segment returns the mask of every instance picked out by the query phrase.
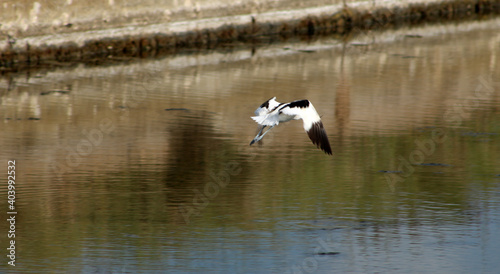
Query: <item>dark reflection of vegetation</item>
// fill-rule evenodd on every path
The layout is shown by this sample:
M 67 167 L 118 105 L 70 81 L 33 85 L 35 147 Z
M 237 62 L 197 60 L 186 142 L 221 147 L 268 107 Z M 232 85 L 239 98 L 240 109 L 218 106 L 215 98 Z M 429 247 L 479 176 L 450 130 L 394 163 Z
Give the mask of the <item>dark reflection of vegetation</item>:
M 179 120 L 177 124 L 168 125 L 168 147 L 166 157 L 166 164 L 163 177 L 166 187 L 174 189 L 183 189 L 202 186 L 208 180 L 210 171 L 215 172 L 220 169 L 224 169 L 224 165 L 229 162 L 237 156 L 236 147 L 224 139 L 225 134 L 217 131 L 213 124 L 212 114 L 205 112 L 188 111 L 179 116 Z
M 209 113 L 203 112 L 200 116 L 196 117 L 190 116 L 180 116 L 177 124 L 168 125 L 169 138 L 168 143 L 167 165 L 165 172 L 165 182 L 168 187 L 186 187 L 186 184 L 203 181 L 203 177 L 209 167 L 211 161 L 210 157 L 217 153 L 214 149 L 220 145 L 221 140 L 215 137 L 216 134 Z
M 240 158 L 235 146 L 224 138 L 225 134 L 217 131 L 213 123 L 212 113 L 207 112 L 188 110 L 180 113 L 178 123 L 169 125 L 167 129 L 168 135 L 168 147 L 166 157 L 166 164 L 160 176 L 168 193 L 165 199 L 169 213 L 175 217 L 179 217 L 179 206 L 195 207 L 197 211 L 204 209 L 193 204 L 193 200 L 202 203 L 196 196 L 201 194 L 205 195 L 205 188 L 207 184 L 215 182 L 213 176 L 220 177 L 220 172 L 228 174 L 227 166 L 233 164 L 244 175 L 249 168 L 244 168 L 246 160 Z M 234 174 L 230 174 L 230 182 L 234 182 L 238 179 Z M 218 187 L 218 192 L 223 193 L 227 187 Z M 232 193 L 233 198 L 244 193 Z M 222 195 L 218 194 L 216 199 L 220 201 Z M 228 184 L 227 188 L 232 187 Z

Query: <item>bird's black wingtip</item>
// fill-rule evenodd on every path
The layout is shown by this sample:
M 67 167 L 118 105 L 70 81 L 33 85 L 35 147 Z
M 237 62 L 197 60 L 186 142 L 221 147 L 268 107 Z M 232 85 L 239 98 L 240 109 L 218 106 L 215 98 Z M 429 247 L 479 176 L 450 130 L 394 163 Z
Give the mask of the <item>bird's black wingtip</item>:
M 325 130 L 321 121 L 315 123 L 313 123 L 312 127 L 306 132 L 313 143 L 314 144 L 328 155 L 332 155 L 332 152 L 330 144 Z

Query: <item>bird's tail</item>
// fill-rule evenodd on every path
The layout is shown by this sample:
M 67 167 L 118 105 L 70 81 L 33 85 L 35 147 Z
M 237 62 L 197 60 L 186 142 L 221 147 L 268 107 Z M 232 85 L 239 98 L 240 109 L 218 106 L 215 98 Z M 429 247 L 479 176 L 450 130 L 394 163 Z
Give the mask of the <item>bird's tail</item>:
M 260 125 L 266 126 L 270 126 L 277 125 L 277 123 L 268 119 L 268 115 L 261 115 L 259 116 L 253 116 L 251 117 L 254 121 Z

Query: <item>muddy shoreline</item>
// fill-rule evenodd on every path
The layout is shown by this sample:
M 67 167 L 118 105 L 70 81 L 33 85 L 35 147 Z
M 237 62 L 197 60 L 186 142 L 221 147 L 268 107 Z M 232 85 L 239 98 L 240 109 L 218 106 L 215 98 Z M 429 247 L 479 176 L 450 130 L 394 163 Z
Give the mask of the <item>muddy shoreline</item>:
M 0 74 L 43 66 L 59 66 L 68 63 L 88 63 L 99 64 L 135 58 L 144 58 L 183 53 L 191 53 L 198 50 L 215 49 L 239 46 L 254 46 L 260 43 L 270 43 L 292 39 L 307 39 L 318 36 L 337 36 L 346 39 L 361 31 L 375 29 L 380 30 L 443 22 L 479 20 L 500 15 L 500 0 L 455 0 L 453 1 L 417 3 L 403 5 L 381 5 L 365 7 L 353 5 L 332 7 L 311 11 L 262 15 L 251 15 L 228 17 L 223 20 L 200 20 L 194 23 L 188 22 L 177 28 L 166 25 L 158 25 L 154 28 L 123 29 L 119 31 L 98 33 L 94 32 L 77 33 L 77 40 L 74 35 L 55 39 L 53 36 L 39 37 L 7 41 L 0 51 Z

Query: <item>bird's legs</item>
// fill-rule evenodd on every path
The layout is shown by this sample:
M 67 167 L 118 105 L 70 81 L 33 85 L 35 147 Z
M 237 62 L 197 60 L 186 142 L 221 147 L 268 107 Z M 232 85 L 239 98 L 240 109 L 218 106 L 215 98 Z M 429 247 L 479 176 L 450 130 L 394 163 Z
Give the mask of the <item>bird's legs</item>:
M 262 138 L 259 138 L 260 135 L 265 128 L 267 126 L 263 125 L 265 126 L 261 126 L 259 127 L 260 129 L 257 134 L 255 138 L 251 141 L 250 145 L 251 145 L 256 142 L 257 142 Z
M 266 126 L 262 126 L 261 130 L 259 132 L 255 138 L 251 141 L 250 145 L 254 144 L 254 143 L 259 141 L 263 138 L 265 134 L 271 130 L 274 126 L 274 125 L 272 126 L 261 135 L 262 132 Z

